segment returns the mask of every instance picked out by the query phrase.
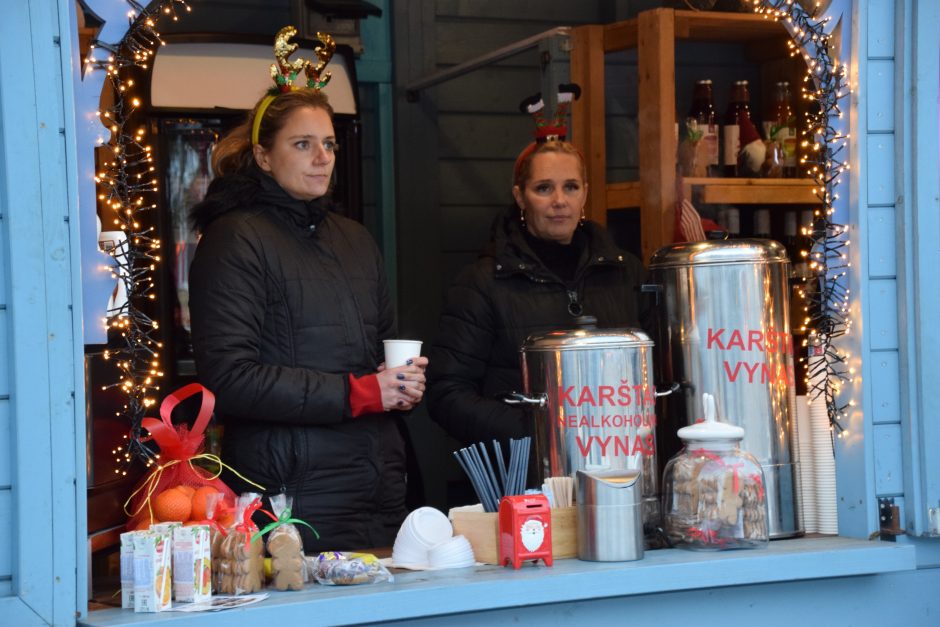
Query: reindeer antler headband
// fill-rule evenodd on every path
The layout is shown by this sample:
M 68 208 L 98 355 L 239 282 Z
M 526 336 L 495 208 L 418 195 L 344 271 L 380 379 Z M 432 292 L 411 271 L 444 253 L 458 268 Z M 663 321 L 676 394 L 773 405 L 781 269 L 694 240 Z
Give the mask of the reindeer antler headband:
M 274 54 L 276 62 L 270 66 L 271 76 L 275 84 L 261 102 L 253 120 L 251 138 L 252 145 L 257 144 L 261 121 L 267 108 L 278 95 L 303 88 L 319 91 L 325 87 L 331 78 L 331 74 L 323 71 L 333 55 L 336 45 L 334 40 L 329 34 L 317 32 L 316 37 L 323 45 L 313 48 L 317 59 L 316 63 L 299 58 L 290 62 L 289 57 L 297 50 L 298 45 L 288 41 L 298 33 L 294 26 L 286 26 L 277 33 L 274 43 Z M 306 84 L 302 87 L 295 84 L 297 78 L 302 70 L 307 78 Z
M 523 163 L 535 150 L 537 145 L 549 141 L 566 141 L 568 129 L 567 124 L 567 117 L 571 102 L 579 98 L 581 93 L 580 87 L 575 83 L 558 85 L 557 105 L 553 117 L 549 120 L 545 114 L 545 105 L 540 92 L 523 100 L 519 107 L 521 112 L 530 114 L 535 122 L 534 141 L 525 147 L 517 158 L 514 167 L 514 181 L 518 178 Z
M 575 83 L 559 85 L 558 89 L 556 110 L 550 122 L 545 115 L 545 106 L 540 92 L 520 102 L 520 110 L 524 113 L 529 113 L 533 118 L 536 124 L 535 135 L 535 141 L 539 143 L 547 141 L 565 141 L 567 134 L 567 117 L 571 102 L 579 98 L 581 93 L 580 87 Z

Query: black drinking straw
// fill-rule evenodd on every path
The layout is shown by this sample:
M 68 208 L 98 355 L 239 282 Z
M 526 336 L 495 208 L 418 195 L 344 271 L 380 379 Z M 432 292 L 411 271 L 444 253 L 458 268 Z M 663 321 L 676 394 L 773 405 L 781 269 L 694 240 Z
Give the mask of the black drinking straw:
M 458 451 L 454 451 L 453 454 L 458 463 L 471 481 L 471 485 L 486 510 L 485 500 L 476 481 L 474 479 L 474 475 L 464 461 Z
M 503 496 L 509 496 L 507 472 L 506 466 L 501 446 L 497 440 L 493 440 L 492 443 L 498 469 L 500 474 L 501 482 L 503 489 Z

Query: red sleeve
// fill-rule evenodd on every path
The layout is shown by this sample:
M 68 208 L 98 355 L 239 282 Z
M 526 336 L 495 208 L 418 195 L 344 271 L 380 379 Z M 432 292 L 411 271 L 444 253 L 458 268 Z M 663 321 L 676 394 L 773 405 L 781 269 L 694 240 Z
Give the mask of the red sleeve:
M 357 378 L 349 374 L 349 399 L 351 414 L 354 418 L 368 413 L 381 413 L 383 409 L 381 393 L 376 373 Z

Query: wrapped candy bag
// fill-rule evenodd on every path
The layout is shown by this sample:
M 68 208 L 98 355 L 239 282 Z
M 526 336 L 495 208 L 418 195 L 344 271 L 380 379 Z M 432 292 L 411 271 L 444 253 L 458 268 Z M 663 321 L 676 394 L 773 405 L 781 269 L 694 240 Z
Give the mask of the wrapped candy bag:
M 294 523 L 306 525 L 319 538 L 317 531 L 306 522 L 291 517 L 292 498 L 284 494 L 270 496 L 274 521 L 258 532 L 258 537 L 267 534 L 267 550 L 271 557 L 271 574 L 273 586 L 279 590 L 302 590 L 305 579 L 305 568 L 302 539 Z
M 324 585 L 351 585 L 394 581 L 394 577 L 379 561 L 374 555 L 362 553 L 344 553 L 335 551 L 321 553 L 318 557 L 308 562 L 315 580 Z
M 132 531 L 159 522 L 186 522 L 192 520 L 201 521 L 205 519 L 205 500 L 209 495 L 219 493 L 230 508 L 234 505 L 235 493 L 218 478 L 224 465 L 218 457 L 203 452 L 204 434 L 213 412 L 215 397 L 209 390 L 196 382 L 185 386 L 167 396 L 160 406 L 161 419 L 144 418 L 141 425 L 149 431 L 152 439 L 160 446 L 160 461 L 137 486 L 125 504 L 125 510 L 129 517 L 127 528 Z M 191 431 L 186 425 L 174 426 L 171 419 L 173 411 L 179 403 L 202 392 L 201 406 Z M 195 464 L 201 461 L 210 463 L 219 469 L 216 473 L 211 473 Z

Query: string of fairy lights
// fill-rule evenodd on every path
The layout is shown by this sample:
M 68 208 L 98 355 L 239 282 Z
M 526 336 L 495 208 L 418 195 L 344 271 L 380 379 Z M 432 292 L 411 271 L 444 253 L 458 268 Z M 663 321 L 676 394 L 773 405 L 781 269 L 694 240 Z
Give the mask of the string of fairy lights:
M 113 210 L 115 227 L 126 233 L 127 242 L 109 251 L 115 262 L 113 277 L 123 282 L 128 300 L 117 309 L 107 312 L 112 345 L 104 355 L 119 367 L 119 380 L 103 388 L 119 387 L 127 398 L 122 412 L 131 427 L 123 445 L 113 450 L 118 466 L 117 473 L 126 473 L 127 464 L 138 458 L 150 466 L 158 456 L 142 440 L 141 419 L 154 404 L 161 377 L 159 323 L 141 311 L 141 302 L 156 299 L 154 278 L 161 245 L 153 226 L 142 223 L 141 214 L 156 208 L 152 198 L 158 187 L 151 147 L 144 144 L 145 128 L 132 128 L 133 115 L 141 103 L 133 95 L 134 82 L 129 71 L 134 68 L 146 69 L 162 39 L 155 27 L 160 19 L 178 20 L 180 13 L 192 10 L 185 0 L 164 0 L 145 6 L 133 0 L 126 0 L 131 7 L 128 12 L 129 30 L 117 46 L 95 40 L 85 60 L 87 70 L 104 70 L 114 94 L 114 104 L 98 114 L 110 132 L 110 139 L 99 138 L 99 145 L 108 155 L 96 177 L 99 205 Z M 846 66 L 839 64 L 832 53 L 832 39 L 826 31 L 829 18 L 819 19 L 820 3 L 808 11 L 795 0 L 751 0 L 755 12 L 784 23 L 789 31 L 791 55 L 802 55 L 807 68 L 801 95 L 810 103 L 802 133 L 802 165 L 818 184 L 815 190 L 820 202 L 811 224 L 803 225 L 803 233 L 814 242 L 810 250 L 804 251 L 815 278 L 806 283 L 802 295 L 807 305 L 805 350 L 810 356 L 808 380 L 811 399 L 825 402 L 833 431 L 840 436 L 846 433 L 842 422 L 853 402 L 839 403 L 840 390 L 855 378 L 848 364 L 849 355 L 835 346 L 835 340 L 850 331 L 849 309 L 847 227 L 834 221 L 836 189 L 849 166 L 846 156 L 848 137 L 836 122 L 844 116 L 838 103 L 849 91 Z
M 848 227 L 834 221 L 837 188 L 842 181 L 842 175 L 850 169 L 847 156 L 849 135 L 838 121 L 844 117 L 839 103 L 850 91 L 847 65 L 839 63 L 834 54 L 832 37 L 827 31 L 831 17 L 819 18 L 821 3 L 817 1 L 810 11 L 794 0 L 751 0 L 755 12 L 784 23 L 791 37 L 789 44 L 791 56 L 802 56 L 807 68 L 801 91 L 809 105 L 803 130 L 801 164 L 816 182 L 815 192 L 820 202 L 811 224 L 803 225 L 803 232 L 813 243 L 811 248 L 800 253 L 808 258 L 812 276 L 804 285 L 800 295 L 806 304 L 804 353 L 808 362 L 808 394 L 813 402 L 820 399 L 826 404 L 831 430 L 838 438 L 848 433 L 842 423 L 854 401 L 840 402 L 841 389 L 854 381 L 854 369 L 847 365 L 850 355 L 836 346 L 835 341 L 850 332 L 848 273 L 850 263 L 846 248 L 851 244 L 846 236 Z
M 103 356 L 115 364 L 120 374 L 117 382 L 106 385 L 102 389 L 119 387 L 126 398 L 122 413 L 131 427 L 122 445 L 112 451 L 117 463 L 116 474 L 126 474 L 128 465 L 135 459 L 142 459 L 149 466 L 159 457 L 142 439 L 142 420 L 149 409 L 157 403 L 154 396 L 160 389 L 159 382 L 163 374 L 160 363 L 159 323 L 144 312 L 141 302 L 156 299 L 154 278 L 156 266 L 160 261 L 160 241 L 153 226 L 145 223 L 142 214 L 156 208 L 153 198 L 157 184 L 151 147 L 144 144 L 145 128 L 140 125 L 134 127 L 133 115 L 142 103 L 133 95 L 134 83 L 129 71 L 134 68 L 145 69 L 162 41 L 156 29 L 157 20 L 167 18 L 178 21 L 180 10 L 191 10 L 184 0 L 164 0 L 147 7 L 133 0 L 126 0 L 131 7 L 127 14 L 130 26 L 122 41 L 117 46 L 95 40 L 85 58 L 85 70 L 103 70 L 113 93 L 113 105 L 97 114 L 110 133 L 110 139 L 98 138 L 99 148 L 106 156 L 100 160 L 100 170 L 96 174 L 99 208 L 108 208 L 113 215 L 114 228 L 123 231 L 127 239 L 109 251 L 114 260 L 112 276 L 122 282 L 127 297 L 124 303 L 108 311 L 109 347 Z

